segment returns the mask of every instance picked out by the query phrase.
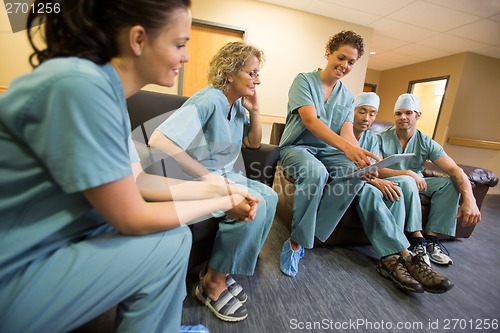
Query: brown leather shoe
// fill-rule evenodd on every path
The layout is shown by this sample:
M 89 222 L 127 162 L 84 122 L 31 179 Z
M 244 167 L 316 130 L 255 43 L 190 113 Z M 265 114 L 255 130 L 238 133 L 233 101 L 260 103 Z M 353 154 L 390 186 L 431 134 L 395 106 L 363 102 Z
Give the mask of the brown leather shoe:
M 412 255 L 410 260 L 406 262 L 406 267 L 409 273 L 418 281 L 422 284 L 425 291 L 433 293 L 443 293 L 451 289 L 453 285 L 448 279 L 448 278 L 440 274 L 433 270 L 430 266 L 426 264 L 422 257 L 418 255 Z
M 399 255 L 393 255 L 381 260 L 377 268 L 377 272 L 385 278 L 393 281 L 394 285 L 400 289 L 411 292 L 421 293 L 424 292 L 424 286 L 411 276 L 406 267 L 406 264 L 403 258 Z

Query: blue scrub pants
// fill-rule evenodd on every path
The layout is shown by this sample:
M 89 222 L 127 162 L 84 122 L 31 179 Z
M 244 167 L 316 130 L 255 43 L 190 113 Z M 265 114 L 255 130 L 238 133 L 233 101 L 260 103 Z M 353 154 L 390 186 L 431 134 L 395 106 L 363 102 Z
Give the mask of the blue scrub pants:
M 409 247 L 409 243 L 403 231 L 405 218 L 405 202 L 401 195 L 399 201 L 391 201 L 385 199 L 382 192 L 374 186 L 367 183 L 358 194 L 355 202 L 358 213 L 365 232 L 372 245 L 380 257 L 396 254 Z
M 421 204 L 418 189 L 413 178 L 405 176 L 399 176 L 387 178 L 398 183 L 402 190 L 405 198 L 406 211 L 406 216 L 405 231 L 410 233 L 416 231 L 433 232 L 450 236 L 454 236 L 456 231 L 456 216 L 458 208 L 460 193 L 449 177 L 428 177 L 424 178 L 427 184 L 427 190 L 419 192 L 431 198 L 431 203 L 428 220 L 424 230 L 422 226 L 422 219 Z
M 324 241 L 329 237 L 360 189 L 364 186 L 364 182 L 356 178 L 336 178 L 356 169 L 355 165 L 340 151 L 330 149 L 307 146 L 288 146 L 281 149 L 280 156 L 280 162 L 284 172 L 295 179 L 295 187 L 291 239 L 298 243 L 305 248 L 313 248 L 315 236 Z M 329 182 L 330 177 L 335 179 Z
M 259 196 L 260 200 L 257 207 L 256 219 L 241 223 L 226 217 L 221 218 L 210 260 L 209 261 L 209 266 L 216 271 L 225 273 L 251 276 L 253 275 L 259 254 L 273 223 L 278 197 L 276 193 L 269 187 L 257 181 L 251 180 L 238 173 L 229 173 L 224 175 L 233 181 L 237 184 L 247 187 L 252 195 Z
M 185 277 L 191 245 L 191 234 L 188 227 L 180 227 L 164 232 L 143 236 L 125 236 L 116 232 L 108 224 L 95 229 L 83 239 L 70 243 L 46 256 L 40 257 L 21 269 L 4 277 L 0 282 L 0 332 L 17 333 L 50 333 L 65 332 L 74 329 L 118 304 L 118 311 L 116 321 L 116 332 L 178 332 L 181 322 L 182 304 L 186 294 Z

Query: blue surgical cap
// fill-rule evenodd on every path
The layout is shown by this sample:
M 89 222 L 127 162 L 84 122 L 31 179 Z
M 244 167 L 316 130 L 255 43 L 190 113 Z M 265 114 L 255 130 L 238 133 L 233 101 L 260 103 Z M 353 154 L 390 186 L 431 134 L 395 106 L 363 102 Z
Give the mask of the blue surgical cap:
M 420 104 L 417 97 L 413 94 L 407 93 L 403 93 L 405 94 L 400 95 L 397 100 L 395 104 L 394 111 L 395 112 L 400 109 L 408 109 L 420 113 Z
M 376 93 L 372 92 L 363 92 L 359 94 L 358 94 L 355 99 L 354 106 L 355 108 L 366 105 L 367 106 L 371 106 L 378 110 L 380 102 L 380 98 L 379 97 Z

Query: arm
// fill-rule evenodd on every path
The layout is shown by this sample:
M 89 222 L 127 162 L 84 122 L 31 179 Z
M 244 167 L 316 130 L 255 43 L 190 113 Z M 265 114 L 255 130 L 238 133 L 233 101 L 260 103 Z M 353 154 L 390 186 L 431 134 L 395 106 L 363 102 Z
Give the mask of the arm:
M 298 112 L 306 128 L 321 140 L 331 146 L 343 151 L 348 158 L 355 163 L 359 167 L 369 166 L 371 163 L 368 157 L 371 157 L 377 161 L 381 160 L 378 156 L 364 149 L 360 148 L 356 142 L 356 147 L 349 141 L 334 132 L 326 125 L 322 121 L 317 118 L 317 114 L 314 106 L 304 106 L 298 109 Z M 344 124 L 340 132 L 348 130 L 349 125 Z M 352 122 L 351 125 L 350 123 L 352 133 Z M 343 128 L 347 125 L 346 129 Z
M 141 196 L 140 192 L 134 180 L 135 176 L 131 175 L 115 181 L 85 190 L 83 194 L 93 207 L 112 225 L 121 233 L 129 235 L 142 235 L 161 231 L 182 225 L 201 217 L 207 217 L 215 210 L 232 211 L 231 213 L 250 216 L 253 206 L 239 194 L 202 200 L 157 202 L 145 202 Z
M 256 200 L 249 193 L 245 187 L 239 186 L 229 186 L 227 182 L 223 181 L 216 182 L 198 181 L 187 181 L 166 177 L 144 173 L 140 162 L 131 164 L 136 182 L 139 187 L 141 195 L 146 201 L 171 201 L 175 199 L 177 201 L 210 199 L 211 198 L 225 196 L 232 194 L 239 194 L 250 200 Z
M 413 171 L 409 170 L 395 170 L 388 168 L 384 168 L 379 170 L 378 169 L 379 177 L 382 178 L 386 178 L 394 176 L 399 176 L 404 175 L 412 177 L 415 181 L 418 189 L 420 191 L 425 191 L 427 188 L 427 184 L 424 178 L 418 174 Z
M 262 133 L 260 116 L 258 99 L 257 96 L 257 92 L 255 92 L 253 96 L 246 96 L 242 98 L 242 103 L 245 108 L 249 111 L 249 117 L 250 123 L 247 136 L 243 140 L 243 144 L 248 148 L 255 149 L 259 149 L 262 138 Z
M 478 223 L 480 220 L 481 216 L 474 197 L 469 179 L 460 167 L 447 155 L 445 155 L 434 161 L 436 165 L 448 174 L 462 196 L 462 203 L 459 208 L 457 218 L 463 217 L 463 225 L 472 225 Z
M 185 172 L 196 178 L 200 178 L 204 180 L 209 180 L 219 182 L 223 177 L 213 174 L 204 166 L 190 156 L 174 142 L 167 137 L 162 132 L 154 130 L 148 143 L 150 146 L 163 152 L 174 158 L 180 165 Z
M 345 122 L 342 127 L 340 132 L 340 136 L 345 139 L 349 142 L 355 147 L 359 147 L 359 143 L 354 134 L 353 129 L 353 123 L 351 122 Z

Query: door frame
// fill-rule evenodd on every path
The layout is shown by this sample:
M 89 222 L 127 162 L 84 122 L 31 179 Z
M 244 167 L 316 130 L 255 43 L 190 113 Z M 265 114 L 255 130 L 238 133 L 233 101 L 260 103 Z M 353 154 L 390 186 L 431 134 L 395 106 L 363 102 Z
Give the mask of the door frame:
M 444 75 L 446 76 L 442 76 L 409 81 L 407 92 L 412 94 L 414 86 L 419 83 L 423 83 L 437 81 L 446 80 L 446 81 L 443 93 L 439 107 L 439 108 L 435 122 L 432 136 L 433 140 L 435 138 L 439 122 L 443 104 L 445 97 L 450 78 L 450 75 Z
M 247 40 L 247 29 L 245 28 L 209 21 L 198 19 L 192 18 L 192 25 L 194 25 L 211 28 L 226 30 L 233 32 L 242 33 L 243 42 Z M 179 70 L 178 83 L 178 89 L 177 94 L 182 96 L 183 94 L 184 67 L 184 62 Z

